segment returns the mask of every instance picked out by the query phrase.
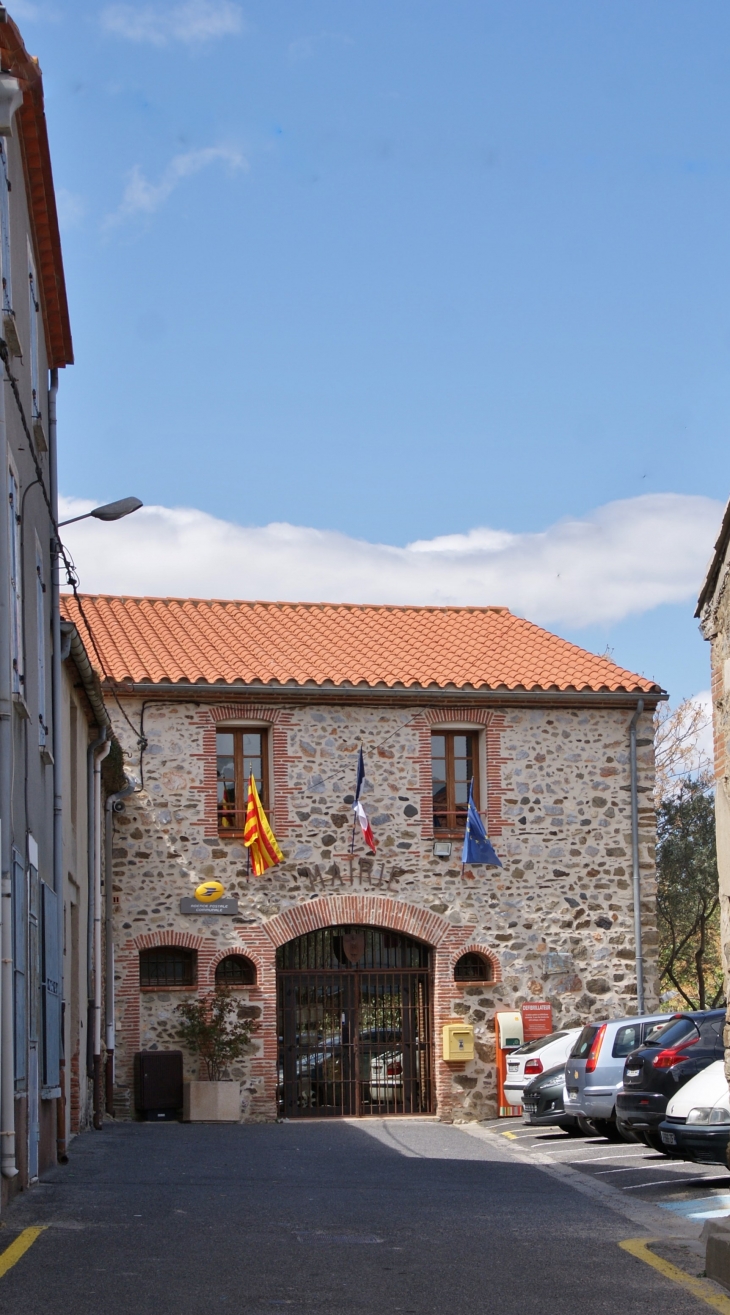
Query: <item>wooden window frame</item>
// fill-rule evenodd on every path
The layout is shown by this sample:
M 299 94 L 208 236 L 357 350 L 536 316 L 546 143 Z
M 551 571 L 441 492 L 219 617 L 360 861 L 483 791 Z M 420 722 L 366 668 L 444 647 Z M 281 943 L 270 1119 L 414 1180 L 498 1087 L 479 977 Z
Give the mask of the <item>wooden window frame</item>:
M 445 738 L 446 809 L 447 822 L 451 819 L 453 824 L 443 827 L 435 825 L 433 803 L 433 784 L 432 788 L 432 825 L 434 838 L 439 839 L 463 838 L 465 826 L 458 824 L 457 809 L 455 801 L 454 756 L 454 737 L 459 736 L 471 737 L 472 745 L 473 799 L 478 812 L 480 809 L 480 755 L 481 743 L 479 730 L 471 728 L 452 728 L 445 727 L 431 729 L 431 763 L 433 763 L 433 738 L 438 735 Z
M 139 952 L 139 975 L 140 991 L 145 992 L 176 991 L 188 991 L 195 990 L 197 985 L 197 951 L 188 947 L 163 945 L 144 949 Z M 158 982 L 152 983 L 142 983 L 142 964 L 145 957 L 154 955 L 177 955 L 184 956 L 190 962 L 192 970 L 190 982 L 178 983 L 173 982 L 165 983 Z
M 243 760 L 244 762 L 243 739 L 245 734 L 257 734 L 261 736 L 262 785 L 259 792 L 263 809 L 268 814 L 270 806 L 269 771 L 269 727 L 248 725 L 236 726 L 217 725 L 216 730 L 216 807 L 218 832 L 221 837 L 241 837 L 244 831 L 245 815 L 245 788 L 247 779 L 244 775 Z M 234 743 L 234 789 L 236 805 L 234 814 L 235 820 L 234 826 L 221 826 L 221 815 L 218 811 L 217 786 L 217 737 L 226 734 L 232 735 Z

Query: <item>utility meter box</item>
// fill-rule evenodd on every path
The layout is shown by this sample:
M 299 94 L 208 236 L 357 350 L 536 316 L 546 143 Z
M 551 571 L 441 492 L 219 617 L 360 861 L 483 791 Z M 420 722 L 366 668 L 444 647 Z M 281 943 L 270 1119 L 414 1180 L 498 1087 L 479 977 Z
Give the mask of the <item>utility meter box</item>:
M 472 1026 L 467 1024 L 446 1024 L 443 1028 L 443 1059 L 447 1061 L 461 1061 L 474 1060 L 474 1031 Z
M 524 1036 L 522 1014 L 518 1011 L 513 1012 L 497 1012 L 496 1017 L 498 1035 L 497 1042 L 499 1049 L 504 1050 L 515 1049 L 523 1044 Z

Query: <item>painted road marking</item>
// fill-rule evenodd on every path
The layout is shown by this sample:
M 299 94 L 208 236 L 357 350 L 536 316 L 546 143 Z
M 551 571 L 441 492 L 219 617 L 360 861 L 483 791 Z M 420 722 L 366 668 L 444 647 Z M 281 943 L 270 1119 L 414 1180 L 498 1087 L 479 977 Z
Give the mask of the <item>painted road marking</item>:
M 620 1247 L 654 1268 L 665 1277 L 683 1287 L 695 1296 L 724 1315 L 730 1315 L 730 1297 L 717 1292 L 707 1281 L 688 1274 L 664 1259 L 655 1255 L 647 1248 L 658 1239 L 627 1239 L 619 1243 Z
M 676 1187 L 682 1187 L 684 1183 L 707 1182 L 717 1181 L 716 1176 L 706 1176 L 677 1178 L 637 1184 L 622 1188 L 621 1190 L 625 1191 L 651 1187 L 654 1188 L 663 1185 L 671 1184 Z
M 30 1248 L 37 1238 L 44 1230 L 44 1226 L 25 1228 L 5 1251 L 0 1254 L 0 1277 L 7 1273 L 9 1269 L 13 1267 L 26 1251 Z
M 501 1133 L 505 1137 L 509 1139 L 517 1140 L 517 1135 L 509 1131 L 505 1131 Z
M 660 1203 L 661 1207 L 686 1217 L 701 1219 L 726 1216 L 730 1214 L 730 1194 L 715 1194 L 687 1201 Z

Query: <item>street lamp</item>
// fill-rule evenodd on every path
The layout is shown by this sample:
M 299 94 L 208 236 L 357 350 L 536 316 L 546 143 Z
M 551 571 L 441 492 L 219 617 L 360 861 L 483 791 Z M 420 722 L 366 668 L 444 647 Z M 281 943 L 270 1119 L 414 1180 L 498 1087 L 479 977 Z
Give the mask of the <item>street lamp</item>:
M 87 513 L 59 523 L 59 528 L 90 517 L 106 522 L 116 521 L 134 512 L 143 506 L 142 501 L 135 497 L 127 497 L 98 507 Z

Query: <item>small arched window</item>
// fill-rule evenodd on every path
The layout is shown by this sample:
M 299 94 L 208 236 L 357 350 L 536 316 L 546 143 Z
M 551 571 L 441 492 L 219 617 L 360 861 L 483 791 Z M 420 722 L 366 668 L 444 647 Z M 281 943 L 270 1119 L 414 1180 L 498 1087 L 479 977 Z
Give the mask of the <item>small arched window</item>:
M 459 981 L 483 982 L 492 980 L 493 976 L 492 964 L 486 956 L 475 952 L 470 952 L 460 957 L 454 966 L 454 980 Z
M 217 964 L 215 972 L 215 979 L 216 985 L 223 985 L 231 987 L 250 986 L 256 984 L 256 971 L 255 966 L 249 959 L 242 955 L 234 954 L 226 957 Z
M 189 987 L 195 985 L 196 954 L 193 950 L 174 946 L 170 947 L 163 946 L 141 951 L 139 960 L 140 976 L 140 987 L 163 989 L 173 987 Z

